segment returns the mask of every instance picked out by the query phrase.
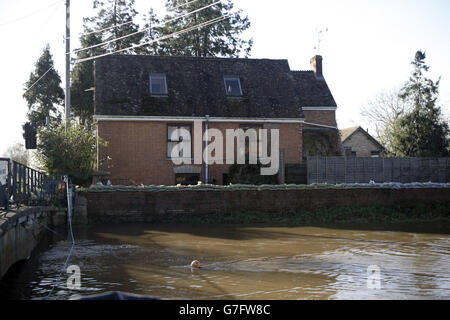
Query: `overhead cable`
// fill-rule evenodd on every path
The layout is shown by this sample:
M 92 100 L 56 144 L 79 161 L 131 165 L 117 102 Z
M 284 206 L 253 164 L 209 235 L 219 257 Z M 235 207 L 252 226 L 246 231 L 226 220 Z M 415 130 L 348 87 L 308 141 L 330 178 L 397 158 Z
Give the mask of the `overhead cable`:
M 53 66 L 51 67 L 37 80 L 27 89 L 26 90 L 24 93 L 25 94 L 30 90 L 41 80 L 46 76 L 46 74 L 50 72 L 50 70 L 54 68 Z
M 78 49 L 71 51 L 74 53 L 76 53 L 88 50 L 94 48 L 106 45 L 135 35 L 149 30 L 153 28 L 154 27 L 148 27 L 133 33 L 120 37 L 110 40 L 84 48 Z M 213 3 L 193 11 L 173 18 L 164 22 L 164 24 L 166 24 L 177 20 L 188 16 L 206 9 L 220 3 L 220 1 L 217 1 Z
M 147 45 L 179 35 L 192 31 L 196 29 L 205 27 L 221 21 L 230 16 L 228 15 L 224 16 L 222 16 L 208 21 L 179 31 L 173 33 L 159 38 L 154 40 L 149 41 L 144 43 L 138 44 L 122 49 L 116 51 L 103 54 L 76 60 L 75 63 L 79 63 L 100 58 L 106 56 L 111 55 L 132 49 Z
M 25 15 L 3 23 L 0 23 L 0 27 L 2 27 L 16 22 L 27 18 L 33 15 L 42 11 L 50 8 L 59 3 L 63 1 L 64 0 L 59 0 L 53 3 L 48 6 L 39 8 L 39 9 L 29 13 Z

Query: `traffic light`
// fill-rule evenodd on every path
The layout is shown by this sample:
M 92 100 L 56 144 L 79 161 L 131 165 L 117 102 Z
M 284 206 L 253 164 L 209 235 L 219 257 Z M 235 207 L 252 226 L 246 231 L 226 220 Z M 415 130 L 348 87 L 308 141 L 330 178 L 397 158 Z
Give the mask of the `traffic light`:
M 37 139 L 36 137 L 37 133 L 36 129 L 31 123 L 27 122 L 24 126 L 23 128 L 24 128 L 25 145 L 26 149 L 37 149 Z

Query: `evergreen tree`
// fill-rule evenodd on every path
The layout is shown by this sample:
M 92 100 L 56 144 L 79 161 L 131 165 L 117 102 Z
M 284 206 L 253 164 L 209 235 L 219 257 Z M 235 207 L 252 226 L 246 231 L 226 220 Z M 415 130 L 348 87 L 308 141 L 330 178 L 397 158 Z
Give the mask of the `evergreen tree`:
M 449 155 L 450 136 L 449 125 L 443 120 L 440 107 L 436 104 L 439 96 L 439 87 L 440 79 L 435 82 L 424 75 L 429 70 L 429 66 L 425 63 L 426 55 L 423 51 L 418 51 L 412 64 L 414 69 L 410 78 L 401 91 L 400 96 L 403 100 L 412 102 L 412 110 L 395 121 L 392 148 L 393 152 L 396 156 L 409 157 L 441 157 Z
M 203 23 L 222 16 L 229 15 L 226 19 L 217 23 L 198 29 L 164 40 L 160 42 L 161 52 L 168 55 L 204 57 L 212 57 L 216 56 L 229 57 L 238 57 L 242 55 L 248 57 L 253 44 L 253 39 L 245 40 L 241 38 L 242 33 L 250 27 L 250 22 L 247 16 L 242 17 L 242 10 L 232 12 L 234 6 L 232 0 L 229 0 L 225 3 L 221 2 L 215 5 L 185 17 L 171 21 L 175 17 L 191 12 L 213 3 L 211 0 L 201 0 L 187 4 L 190 0 L 167 0 L 166 7 L 170 13 L 163 19 L 164 25 L 158 31 L 164 36 Z
M 160 31 L 162 26 L 160 26 L 161 22 L 157 17 L 153 9 L 149 9 L 148 15 L 144 15 L 144 25 L 143 29 L 146 29 L 146 31 L 142 33 L 142 42 L 147 43 L 155 40 L 161 37 L 162 35 Z M 138 54 L 146 54 L 157 55 L 162 53 L 158 42 L 152 42 L 150 44 L 136 48 L 135 51 Z
M 92 126 L 94 110 L 94 99 L 93 95 L 94 79 L 94 60 L 89 60 L 75 65 L 71 74 L 72 83 L 71 84 L 71 110 L 74 116 L 79 118 L 79 123 L 89 128 Z M 94 30 L 87 25 L 89 21 L 85 18 L 84 32 L 80 37 L 81 49 L 90 47 L 102 43 L 102 37 L 101 33 L 95 33 Z M 95 47 L 90 49 L 77 52 L 77 58 L 80 59 L 105 53 L 105 49 L 101 47 Z
M 134 8 L 135 0 L 94 0 L 93 7 L 99 10 L 97 15 L 91 18 L 87 18 L 86 20 L 95 24 L 95 29 L 98 30 L 109 29 L 104 31 L 102 39 L 104 42 L 119 38 L 136 32 L 139 30 L 139 25 L 133 22 L 133 20 L 138 13 Z M 107 46 L 107 51 L 111 52 L 127 48 L 139 43 L 142 38 L 142 33 L 137 34 L 117 41 L 110 42 Z M 134 53 L 134 49 L 132 49 L 121 52 L 130 54 Z
M 106 42 L 134 33 L 138 31 L 139 26 L 133 22 L 133 18 L 138 14 L 134 7 L 135 0 L 106 0 L 104 1 L 94 0 L 93 4 L 93 8 L 98 10 L 97 15 L 83 19 L 84 23 L 84 31 L 80 38 L 81 47 L 77 54 L 77 59 L 81 59 L 127 48 L 139 43 L 144 33 L 140 33 L 117 41 L 113 41 L 103 46 L 97 46 L 100 44 Z M 79 122 L 89 128 L 92 126 L 94 110 L 94 100 L 93 96 L 94 78 L 94 61 L 90 60 L 79 63 L 75 65 L 71 74 L 72 81 L 71 88 L 71 108 L 73 115 L 79 119 Z M 135 49 L 131 49 L 119 53 L 126 54 L 135 53 Z M 91 49 L 83 50 L 87 48 Z
M 24 84 L 25 87 L 23 96 L 27 102 L 28 108 L 29 110 L 27 116 L 28 120 L 35 129 L 39 128 L 46 125 L 46 117 L 49 116 L 51 125 L 61 123 L 61 114 L 57 107 L 59 105 L 63 104 L 65 95 L 63 90 L 61 87 L 61 79 L 54 67 L 54 63 L 49 45 L 47 44 L 41 56 L 35 64 L 35 70 L 30 74 L 29 81 Z

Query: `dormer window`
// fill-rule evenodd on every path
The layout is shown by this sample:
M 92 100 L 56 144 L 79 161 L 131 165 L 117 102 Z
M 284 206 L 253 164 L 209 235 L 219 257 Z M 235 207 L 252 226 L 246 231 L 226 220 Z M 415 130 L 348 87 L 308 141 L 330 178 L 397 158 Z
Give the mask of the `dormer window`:
M 151 73 L 150 76 L 150 93 L 153 95 L 167 95 L 167 85 L 166 76 L 165 74 L 155 73 Z
M 242 90 L 240 80 L 241 79 L 237 76 L 224 76 L 224 80 L 226 93 L 227 96 L 242 96 Z

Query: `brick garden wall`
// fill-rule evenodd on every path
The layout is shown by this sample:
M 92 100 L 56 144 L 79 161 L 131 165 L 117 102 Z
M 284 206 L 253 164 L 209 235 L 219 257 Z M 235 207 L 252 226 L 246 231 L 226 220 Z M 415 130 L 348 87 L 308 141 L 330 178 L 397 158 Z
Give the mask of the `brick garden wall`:
M 359 206 L 375 206 L 379 205 L 388 206 L 400 205 L 405 206 L 413 206 L 419 203 L 448 203 L 450 196 L 450 188 L 406 189 L 371 188 L 363 189 L 351 188 L 347 189 L 284 190 L 265 190 L 261 191 L 253 190 L 227 191 L 195 191 L 191 190 L 181 191 L 149 192 L 91 192 L 85 193 L 87 200 L 87 208 L 89 223 L 98 222 L 158 222 L 171 217 L 195 215 L 200 216 L 216 213 L 227 215 L 233 213 L 273 213 L 287 211 L 300 213 L 320 208 Z

